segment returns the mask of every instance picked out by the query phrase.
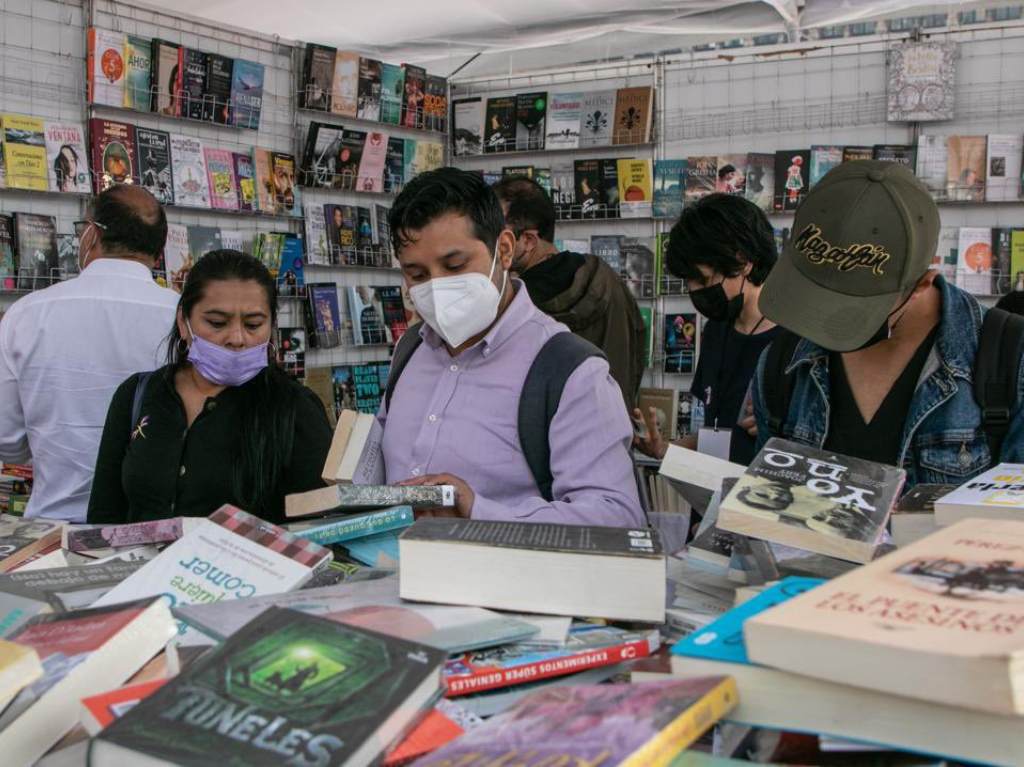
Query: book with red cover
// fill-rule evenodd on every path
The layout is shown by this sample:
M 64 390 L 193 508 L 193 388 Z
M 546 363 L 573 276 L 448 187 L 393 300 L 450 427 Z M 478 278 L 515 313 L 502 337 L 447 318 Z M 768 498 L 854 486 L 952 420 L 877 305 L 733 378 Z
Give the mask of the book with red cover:
M 461 736 L 464 732 L 463 728 L 436 708 L 431 710 L 421 722 L 388 754 L 384 761 L 384 767 L 398 767 L 409 764 Z
M 96 195 L 116 184 L 123 183 L 137 183 L 136 142 L 135 125 L 99 118 L 92 118 L 89 122 L 89 135 L 91 154 L 91 166 L 93 171 Z
M 166 677 L 136 684 L 132 684 L 85 698 L 81 701 L 83 707 L 81 721 L 83 726 L 90 735 L 95 735 L 168 681 Z
M 447 687 L 447 696 L 451 697 L 507 687 L 620 663 L 649 656 L 660 647 L 658 631 L 635 632 L 615 627 L 584 624 L 571 628 L 565 646 L 557 649 L 539 648 L 528 643 L 507 645 L 497 648 L 472 652 L 450 659 L 446 665 L 444 675 Z

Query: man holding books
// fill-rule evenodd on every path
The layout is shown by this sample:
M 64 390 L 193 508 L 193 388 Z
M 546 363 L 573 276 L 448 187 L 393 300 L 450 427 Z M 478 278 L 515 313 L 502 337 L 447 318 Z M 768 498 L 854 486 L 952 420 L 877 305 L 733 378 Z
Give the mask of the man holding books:
M 411 328 L 395 350 L 390 397 L 383 402 L 353 481 L 359 484 L 453 485 L 456 489 L 456 515 L 470 518 L 630 527 L 644 525 L 630 453 L 632 429 L 620 391 L 601 352 L 534 307 L 523 283 L 510 277 L 516 238 L 506 225 L 498 198 L 478 175 L 452 168 L 444 168 L 419 175 L 396 199 L 390 217 L 393 246 L 422 325 Z M 558 411 L 545 423 L 544 406 L 519 408 L 538 384 Z M 534 448 L 538 438 L 547 455 L 538 460 Z
M 1015 404 L 1003 413 L 1002 426 L 986 419 L 973 391 L 984 312 L 973 296 L 947 283 L 938 272 L 930 270 L 940 229 L 939 213 L 929 193 L 908 168 L 896 163 L 856 161 L 841 164 L 812 189 L 796 214 L 792 238 L 765 284 L 758 303 L 763 314 L 792 333 L 776 339 L 758 362 L 752 395 L 759 447 L 773 435 L 832 451 L 906 469 L 908 487 L 921 483 L 961 484 L 996 463 L 1024 461 L 1024 378 L 1019 351 L 998 354 L 1008 371 L 1003 385 L 1015 393 Z

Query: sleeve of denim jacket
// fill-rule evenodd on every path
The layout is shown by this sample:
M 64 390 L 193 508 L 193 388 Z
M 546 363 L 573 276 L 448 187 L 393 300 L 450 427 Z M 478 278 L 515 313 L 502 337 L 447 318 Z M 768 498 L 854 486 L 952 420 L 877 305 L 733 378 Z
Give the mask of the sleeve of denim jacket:
M 999 462 L 1018 463 L 1024 462 L 1024 356 L 1018 363 L 1016 407 L 1011 414 L 1009 429 L 1003 442 Z
M 763 379 L 769 345 L 761 352 L 750 386 L 755 419 L 758 431 L 755 446 L 755 451 L 760 451 L 769 438 L 778 435 L 771 432 L 767 408 L 763 393 Z

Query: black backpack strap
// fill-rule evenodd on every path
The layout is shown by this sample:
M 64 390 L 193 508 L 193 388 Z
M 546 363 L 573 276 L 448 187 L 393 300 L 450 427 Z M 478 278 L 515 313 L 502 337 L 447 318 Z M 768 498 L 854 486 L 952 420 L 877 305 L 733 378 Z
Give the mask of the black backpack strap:
M 148 382 L 153 375 L 153 371 L 139 373 L 133 397 L 129 430 L 129 437 L 133 434 L 135 429 L 139 422 L 141 415 L 143 400 Z
M 422 342 L 422 338 L 419 332 L 423 322 L 418 322 L 407 328 L 395 346 L 390 365 L 384 399 L 386 410 L 390 413 L 390 405 L 393 393 L 402 372 L 416 350 Z
M 772 341 L 767 350 L 762 382 L 762 394 L 766 405 L 768 423 L 773 435 L 783 436 L 782 428 L 787 417 L 794 383 L 792 375 L 786 372 L 800 340 L 799 336 L 787 330 L 783 331 Z
M 994 308 L 986 312 L 981 328 L 974 372 L 974 397 L 981 411 L 981 425 L 988 439 L 993 464 L 999 463 L 1003 441 L 1009 428 L 1011 416 L 1017 405 L 1019 369 L 1024 348 L 1024 317 Z
M 574 371 L 587 359 L 594 357 L 606 358 L 601 350 L 586 340 L 569 332 L 560 332 L 548 339 L 536 356 L 527 374 L 521 393 L 518 411 L 518 433 L 521 447 L 529 467 L 543 498 L 549 502 L 553 500 L 552 490 L 553 478 L 550 466 L 549 428 L 558 408 L 565 384 Z

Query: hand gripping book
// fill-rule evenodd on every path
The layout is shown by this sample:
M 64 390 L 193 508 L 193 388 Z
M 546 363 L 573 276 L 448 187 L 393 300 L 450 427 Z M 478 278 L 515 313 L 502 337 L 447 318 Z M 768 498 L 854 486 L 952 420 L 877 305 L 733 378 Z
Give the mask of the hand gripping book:
M 441 670 L 446 653 L 424 645 L 284 609 L 270 608 L 215 650 L 199 660 L 100 733 L 92 748 L 92 765 L 169 764 L 221 767 L 228 762 L 249 765 L 371 765 L 415 726 L 436 701 L 442 689 Z
M 622 767 L 668 767 L 677 756 L 735 706 L 739 698 L 734 680 L 720 676 L 691 679 L 673 679 L 631 684 L 583 685 L 541 690 L 530 695 L 508 710 L 417 762 L 418 767 L 483 767 L 501 764 L 534 767 L 559 764 L 618 765 Z
M 854 562 L 871 561 L 904 482 L 906 473 L 901 469 L 816 449 L 777 438 L 771 438 L 720 505 L 718 526 L 724 530 Z
M 856 569 L 748 621 L 744 631 L 750 661 L 807 676 L 956 707 L 1019 717 L 1024 711 L 1024 522 L 1001 520 L 967 519 Z
M 333 511 L 345 511 L 381 508 L 406 505 L 416 508 L 451 507 L 455 506 L 455 488 L 450 485 L 427 486 L 365 485 L 347 484 L 328 487 L 286 496 L 285 503 L 285 515 L 289 518 L 300 518 L 321 515 Z

